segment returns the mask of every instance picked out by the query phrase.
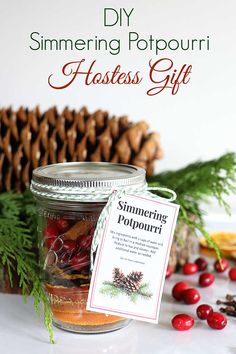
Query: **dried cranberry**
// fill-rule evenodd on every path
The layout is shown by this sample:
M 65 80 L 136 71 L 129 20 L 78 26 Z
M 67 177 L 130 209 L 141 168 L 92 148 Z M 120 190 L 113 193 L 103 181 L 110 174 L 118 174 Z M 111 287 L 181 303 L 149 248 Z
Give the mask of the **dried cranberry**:
M 213 308 L 210 305 L 204 304 L 198 306 L 196 311 L 198 318 L 202 320 L 206 320 L 208 318 L 209 314 L 213 312 Z
M 48 238 L 45 240 L 45 244 L 48 249 L 50 249 L 55 241 L 56 239 L 56 237 L 50 237 L 52 238 Z
M 176 330 L 183 331 L 188 330 L 192 328 L 194 324 L 194 318 L 186 314 L 177 314 L 172 320 L 172 325 Z
M 215 271 L 219 273 L 223 272 L 229 268 L 229 263 L 227 259 L 223 258 L 221 260 L 217 260 L 214 264 Z
M 90 253 L 83 251 L 82 251 L 73 256 L 73 257 L 70 262 L 72 267 L 76 270 L 78 271 L 82 269 L 86 266 L 89 265 L 90 261 Z
M 77 248 L 78 247 L 76 241 L 72 240 L 65 240 L 63 243 L 63 250 L 66 251 L 73 253 Z
M 189 289 L 184 290 L 182 294 L 182 297 L 183 299 L 186 304 L 196 304 L 200 299 L 200 295 L 197 289 L 193 288 L 189 288 Z
M 177 283 L 176 283 L 172 289 L 172 295 L 177 301 L 181 301 L 182 299 L 182 295 L 185 290 L 189 288 L 189 284 L 188 284 L 184 282 L 179 282 Z
M 226 317 L 222 314 L 218 312 L 211 312 L 207 318 L 207 322 L 208 324 L 212 329 L 221 330 L 227 325 L 227 321 Z
M 198 268 L 196 264 L 194 263 L 186 263 L 185 265 L 184 263 L 183 269 L 183 273 L 186 275 L 190 275 L 195 274 L 198 270 Z
M 199 278 L 199 285 L 202 287 L 207 287 L 214 283 L 215 278 L 213 274 L 211 273 L 202 273 Z
M 76 250 L 77 250 L 77 245 L 76 241 L 72 240 L 64 240 L 66 241 L 62 241 L 62 248 L 60 254 L 59 252 L 58 265 L 61 267 L 66 267 L 74 255 Z
M 77 242 L 80 249 L 88 251 L 88 249 L 89 251 L 92 243 L 92 236 L 90 235 L 82 235 L 77 238 Z
M 198 269 L 198 271 L 204 271 L 206 270 L 208 266 L 208 262 L 203 258 L 200 257 L 195 260 L 195 264 L 197 265 Z
M 63 233 L 69 229 L 70 225 L 69 221 L 63 218 L 61 218 L 57 220 L 56 223 L 56 227 L 59 229 L 60 233 Z
M 45 238 L 55 238 L 59 235 L 59 231 L 57 227 L 53 224 L 49 225 L 45 228 L 43 233 Z
M 70 265 L 70 261 L 72 256 L 71 252 L 62 252 L 59 257 L 58 260 L 57 265 L 61 268 L 63 268 L 69 265 Z
M 95 231 L 95 227 L 92 227 L 89 232 L 89 235 L 92 236 L 93 236 Z
M 62 249 L 63 243 L 63 241 L 59 238 L 54 237 L 50 238 L 47 238 L 45 241 L 46 245 L 48 249 L 52 250 L 57 253 L 58 252 Z

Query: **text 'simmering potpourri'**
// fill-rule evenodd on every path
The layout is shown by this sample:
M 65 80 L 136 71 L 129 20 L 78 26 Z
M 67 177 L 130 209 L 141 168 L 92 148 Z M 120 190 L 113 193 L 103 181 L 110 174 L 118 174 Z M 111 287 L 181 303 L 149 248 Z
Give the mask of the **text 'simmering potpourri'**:
M 158 322 L 160 304 L 171 244 L 178 214 L 179 206 L 155 195 L 141 195 L 113 192 L 112 202 L 105 213 L 105 207 L 98 220 L 95 235 L 99 240 L 89 291 L 87 310 L 125 317 L 154 323 Z
M 117 56 L 123 52 L 127 55 L 133 51 L 137 54 L 145 52 L 156 56 L 147 60 L 148 76 L 150 86 L 146 90 L 147 96 L 154 96 L 169 89 L 172 95 L 176 95 L 181 85 L 185 85 L 189 83 L 192 72 L 192 65 L 188 63 L 180 64 L 176 64 L 173 59 L 165 55 L 165 51 L 170 52 L 208 52 L 210 49 L 210 38 L 207 34 L 204 38 L 163 38 L 153 34 L 144 35 L 136 31 L 129 31 L 121 38 L 105 38 L 96 34 L 87 38 L 80 36 L 76 38 L 51 38 L 37 31 L 32 31 L 29 36 L 29 48 L 33 51 L 75 51 L 78 53 L 96 52 L 105 53 L 112 56 Z M 127 69 L 126 65 L 118 63 L 108 70 L 101 71 L 100 64 L 97 59 L 91 60 L 84 57 L 80 58 L 76 57 L 75 60 L 71 60 L 63 64 L 58 72 L 54 72 L 48 75 L 48 85 L 53 89 L 64 89 L 70 86 L 75 80 L 81 82 L 86 86 L 95 85 L 138 85 L 142 83 L 145 77 L 143 72 L 146 68 Z M 103 8 L 103 25 L 109 32 L 109 28 L 116 26 L 122 27 L 126 29 L 132 24 L 132 20 L 135 15 L 135 9 L 119 8 Z M 166 56 L 159 57 L 161 54 Z

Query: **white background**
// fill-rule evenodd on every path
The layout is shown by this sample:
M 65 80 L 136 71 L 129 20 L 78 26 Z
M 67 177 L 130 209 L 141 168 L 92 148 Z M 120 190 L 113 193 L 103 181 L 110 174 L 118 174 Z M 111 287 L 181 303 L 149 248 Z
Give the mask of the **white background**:
M 13 105 L 16 109 L 21 105 L 32 107 L 39 104 L 43 111 L 54 104 L 61 108 L 67 105 L 72 108 L 78 108 L 86 104 L 91 112 L 100 108 L 117 115 L 128 114 L 131 120 L 135 121 L 145 119 L 150 123 L 150 129 L 160 132 L 165 156 L 163 160 L 157 163 L 157 170 L 177 168 L 197 159 L 214 158 L 227 151 L 236 151 L 235 95 L 236 81 L 235 59 L 236 55 L 236 28 L 235 24 L 236 4 L 234 0 L 200 0 L 196 2 L 187 0 L 131 1 L 108 1 L 49 0 L 10 0 L 1 2 L 0 43 L 1 52 L 0 59 L 0 106 Z M 128 52 L 124 49 L 117 57 L 101 52 L 79 52 L 33 51 L 29 49 L 30 41 L 29 36 L 31 32 L 37 31 L 46 38 L 92 38 L 96 35 L 103 38 L 119 37 L 125 44 L 128 30 L 138 32 L 142 38 L 152 33 L 154 37 L 168 39 L 205 38 L 210 35 L 210 51 L 166 52 L 159 56 L 170 56 L 178 68 L 185 63 L 193 65 L 191 79 L 188 85 L 181 87 L 177 95 L 173 97 L 169 91 L 150 98 L 145 94 L 147 87 L 147 80 L 143 85 L 132 87 L 112 86 L 86 87 L 78 80 L 65 90 L 52 90 L 47 83 L 47 77 L 52 73 L 58 74 L 63 64 L 69 61 L 78 60 L 84 57 L 89 61 L 96 58 L 100 69 L 113 69 L 119 62 L 126 71 L 141 69 L 146 77 L 148 72 L 148 60 L 155 57 L 155 53 L 138 51 Z M 105 6 L 128 9 L 135 7 L 130 27 L 114 27 L 104 28 L 103 23 L 103 10 Z

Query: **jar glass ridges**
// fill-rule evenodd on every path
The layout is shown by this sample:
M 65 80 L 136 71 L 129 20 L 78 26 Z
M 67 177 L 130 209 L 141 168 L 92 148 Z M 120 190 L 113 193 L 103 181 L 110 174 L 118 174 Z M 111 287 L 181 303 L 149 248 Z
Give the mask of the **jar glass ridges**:
M 54 318 L 54 324 L 59 327 L 73 332 L 96 333 L 118 329 L 128 324 L 129 320 L 116 316 L 86 311 L 86 305 L 91 275 L 90 268 L 90 249 L 97 220 L 113 188 L 123 188 L 130 187 L 145 188 L 145 170 L 127 165 L 104 163 L 67 163 L 46 166 L 34 170 L 31 189 L 37 200 L 39 217 L 38 226 L 40 255 L 42 274 L 45 285 L 45 290 L 49 298 Z

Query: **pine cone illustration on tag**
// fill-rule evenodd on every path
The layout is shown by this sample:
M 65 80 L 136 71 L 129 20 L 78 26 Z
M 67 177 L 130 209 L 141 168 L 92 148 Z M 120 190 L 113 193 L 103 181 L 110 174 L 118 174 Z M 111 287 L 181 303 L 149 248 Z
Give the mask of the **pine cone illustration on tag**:
M 118 287 L 122 288 L 124 285 L 124 281 L 125 277 L 123 272 L 118 268 L 114 268 L 113 271 L 113 282 L 116 287 Z
M 141 282 L 143 278 L 143 273 L 138 271 L 133 271 L 126 276 L 124 274 L 121 270 L 120 268 L 114 268 L 113 271 L 113 283 L 116 287 L 121 288 L 127 291 L 128 292 L 134 292 L 138 290 L 140 288 Z
M 135 282 L 133 283 L 137 284 L 138 288 L 140 287 L 143 277 L 143 273 L 138 271 L 133 271 L 126 277 L 130 279 L 128 280 Z
M 139 284 L 131 278 L 128 275 L 124 280 L 123 287 L 128 293 L 132 293 L 135 292 L 139 289 L 140 285 L 141 284 Z
M 106 281 L 108 280 L 103 281 L 100 291 L 103 295 L 108 295 L 113 298 L 123 294 L 123 295 L 128 296 L 129 300 L 134 303 L 140 298 L 148 299 L 152 298 L 153 295 L 149 288 L 149 282 L 143 282 L 144 274 L 140 271 L 133 271 L 129 273 L 126 277 L 121 269 L 115 266 L 112 271 L 112 281 Z

